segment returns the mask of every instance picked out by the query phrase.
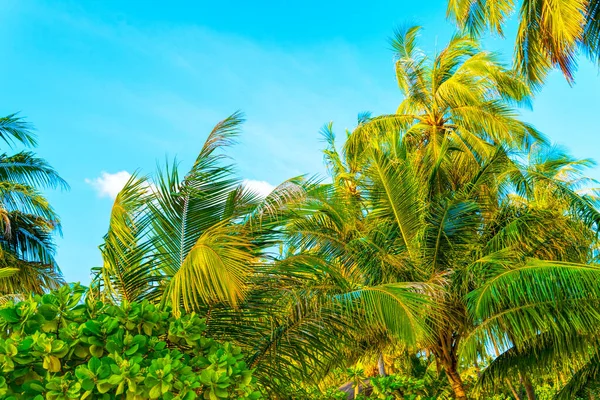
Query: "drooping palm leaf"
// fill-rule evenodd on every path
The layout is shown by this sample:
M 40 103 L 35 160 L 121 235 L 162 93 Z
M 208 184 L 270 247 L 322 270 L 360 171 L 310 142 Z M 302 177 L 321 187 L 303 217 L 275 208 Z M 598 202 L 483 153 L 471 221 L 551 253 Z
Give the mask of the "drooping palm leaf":
M 544 80 L 550 68 L 555 67 L 560 68 L 567 80 L 572 83 L 577 63 L 578 48 L 582 47 L 593 61 L 599 58 L 598 35 L 600 28 L 598 16 L 600 12 L 597 1 L 575 0 L 525 0 L 519 3 L 512 0 L 493 1 L 477 0 L 449 0 L 448 5 L 448 16 L 455 20 L 459 26 L 469 31 L 474 35 L 479 36 L 487 29 L 502 34 L 508 16 L 514 12 L 518 13 L 519 23 L 515 48 L 515 63 L 520 72 L 535 86 L 539 86 Z
M 68 185 L 46 161 L 36 156 L 31 152 L 24 151 L 10 156 L 5 154 L 0 155 L 0 181 L 12 182 L 12 183 L 44 188 L 55 188 L 68 189 Z
M 151 190 L 146 179 L 137 177 L 134 173 L 116 197 L 111 213 L 108 231 L 100 248 L 103 259 L 103 264 L 97 275 L 98 284 L 102 285 L 102 295 L 113 301 L 138 301 L 153 296 L 156 289 L 155 284 L 160 278 L 156 265 L 153 261 L 152 246 L 152 238 L 148 235 L 151 222 L 148 217 L 147 206 Z
M 25 121 L 24 118 L 20 117 L 16 114 L 11 114 L 5 117 L 0 117 L 0 139 L 2 140 L 10 146 L 14 144 L 19 143 L 28 146 L 35 146 L 37 143 L 35 136 L 32 132 L 33 128 L 30 124 Z

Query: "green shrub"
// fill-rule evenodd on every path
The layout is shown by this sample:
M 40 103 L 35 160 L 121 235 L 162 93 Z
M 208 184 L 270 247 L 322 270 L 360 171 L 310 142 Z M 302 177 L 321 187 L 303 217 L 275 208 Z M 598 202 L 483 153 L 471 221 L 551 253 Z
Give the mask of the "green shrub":
M 72 287 L 64 287 L 53 293 L 34 297 L 16 304 L 9 303 L 0 308 L 0 398 L 5 399 L 136 399 L 193 399 L 198 398 L 214 400 L 226 398 L 245 399 L 256 399 L 261 396 L 255 389 L 251 371 L 247 368 L 239 348 L 227 343 L 223 344 L 204 336 L 205 321 L 192 313 L 175 319 L 170 313 L 147 302 L 122 304 L 118 306 L 90 300 L 81 301 L 86 289 L 78 285 Z

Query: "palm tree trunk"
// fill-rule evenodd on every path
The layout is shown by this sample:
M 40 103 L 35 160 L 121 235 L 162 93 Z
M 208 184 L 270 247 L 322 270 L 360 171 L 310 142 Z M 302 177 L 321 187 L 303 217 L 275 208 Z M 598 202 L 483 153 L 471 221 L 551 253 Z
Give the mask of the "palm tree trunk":
M 522 383 L 525 389 L 527 398 L 529 400 L 535 400 L 536 398 L 535 394 L 535 390 L 531 382 L 531 381 L 525 373 L 521 372 L 519 372 L 519 376 Z M 513 343 L 514 346 L 515 341 L 509 331 L 508 336 L 509 340 Z
M 535 390 L 531 382 L 531 381 L 526 374 L 520 372 L 520 376 L 523 384 L 524 385 L 527 397 L 528 400 L 534 400 L 536 399 Z
M 515 400 L 521 400 L 521 398 L 519 394 L 516 390 L 514 386 L 509 379 L 506 379 L 506 382 L 513 395 L 515 398 Z
M 458 362 L 456 353 L 456 349 L 460 338 L 455 338 L 453 332 L 446 331 L 440 336 L 438 345 L 432 348 L 434 354 L 441 364 L 445 372 L 454 393 L 456 400 L 467 400 L 467 397 L 463 381 L 458 372 Z
M 387 376 L 385 368 L 385 364 L 383 356 L 383 352 L 379 354 L 378 365 L 379 374 L 382 378 L 383 377 Z
M 449 381 L 455 395 L 455 400 L 467 400 L 466 391 L 465 392 L 464 384 L 455 366 L 445 366 L 445 371 Z

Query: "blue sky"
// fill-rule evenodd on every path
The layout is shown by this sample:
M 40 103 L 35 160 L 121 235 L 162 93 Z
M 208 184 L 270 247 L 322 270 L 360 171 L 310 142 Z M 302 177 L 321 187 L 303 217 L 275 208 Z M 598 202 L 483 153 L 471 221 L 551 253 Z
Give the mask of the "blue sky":
M 64 236 L 58 240 L 58 259 L 67 281 L 89 282 L 89 269 L 102 263 L 97 248 L 107 227 L 112 195 L 128 173 L 138 170 L 151 174 L 157 163 L 176 156 L 184 169 L 194 158 L 213 124 L 240 108 L 248 117 L 240 143 L 230 152 L 236 159 L 240 177 L 273 185 L 294 175 L 323 172 L 319 128 L 331 120 L 339 133 L 353 125 L 359 112 L 392 113 L 401 99 L 394 80 L 392 57 L 387 41 L 396 26 L 411 24 L 424 25 L 420 46 L 432 51 L 443 46 L 454 29 L 445 19 L 445 1 L 380 1 L 376 2 L 324 1 L 203 2 L 195 1 L 148 2 L 136 1 L 70 1 L 3 0 L 0 4 L 0 116 L 18 111 L 36 126 L 40 144 L 37 152 L 51 163 L 71 185 L 70 192 L 49 192 L 49 197 L 62 218 Z M 596 122 L 600 100 L 600 80 L 597 67 L 582 59 L 574 88 L 569 86 L 558 73 L 553 73 L 544 89 L 538 94 L 532 111 L 524 111 L 524 117 L 553 140 L 568 147 L 578 157 L 599 158 L 600 136 Z M 499 38 L 487 38 L 486 47 L 511 57 L 513 43 Z

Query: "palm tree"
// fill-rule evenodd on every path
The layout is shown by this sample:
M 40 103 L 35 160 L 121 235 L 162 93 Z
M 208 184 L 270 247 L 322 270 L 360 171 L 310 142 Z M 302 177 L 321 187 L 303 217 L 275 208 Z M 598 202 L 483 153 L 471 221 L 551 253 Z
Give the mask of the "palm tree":
M 321 256 L 333 271 L 329 274 L 339 277 L 336 298 L 351 299 L 355 308 L 367 315 L 381 316 L 377 322 L 387 328 L 394 338 L 431 352 L 444 370 L 457 398 L 467 398 L 459 371 L 461 363 L 473 363 L 488 352 L 492 342 L 501 349 L 521 349 L 540 334 L 557 338 L 569 331 L 591 329 L 600 316 L 593 307 L 600 294 L 595 284 L 600 275 L 600 268 L 591 264 L 597 219 L 596 203 L 572 190 L 569 169 L 579 164 L 559 159 L 550 159 L 522 164 L 510 157 L 503 146 L 498 145 L 492 156 L 481 159 L 478 168 L 452 170 L 462 153 L 442 145 L 443 153 L 428 144 L 415 153 L 402 134 L 380 138 L 369 148 L 363 146 L 362 166 L 353 173 L 343 168 L 357 158 L 353 155 L 340 156 L 330 148 L 326 151 L 337 193 L 292 226 L 292 245 L 301 253 Z M 408 293 L 395 290 L 411 287 L 416 294 L 430 297 L 437 305 L 405 301 Z M 446 181 L 442 191 L 433 177 L 443 167 Z M 407 316 L 402 322 L 409 330 L 398 329 L 398 314 Z
M 5 296 L 35 292 L 40 293 L 57 287 L 64 282 L 54 257 L 54 246 L 53 237 L 56 232 L 60 233 L 60 222 L 58 216 L 45 198 L 41 190 L 49 188 L 69 188 L 66 183 L 47 162 L 28 151 L 21 151 L 11 155 L 0 153 L 0 263 L 4 275 L 0 280 L 0 295 Z M 31 126 L 15 114 L 0 118 L 0 139 L 10 147 L 14 145 L 35 146 L 36 142 Z
M 597 300 L 597 290 L 585 291 L 598 277 L 599 269 L 591 264 L 592 245 L 600 221 L 594 198 L 577 193 L 572 187 L 577 181 L 566 180 L 581 163 L 545 154 L 547 147 L 539 133 L 516 118 L 510 103 L 525 100 L 529 92 L 516 76 L 493 61 L 487 53 L 479 55 L 472 40 L 458 35 L 431 63 L 414 46 L 417 27 L 398 34 L 393 43 L 398 52 L 397 76 L 405 97 L 396 114 L 373 118 L 363 117 L 345 143 L 343 156 L 335 151 L 333 137 L 328 127 L 326 157 L 333 182 L 330 195 L 317 200 L 308 216 L 292 223 L 291 246 L 301 253 L 316 254 L 336 269 L 331 275 L 340 277 L 337 298 L 352 299 L 365 315 L 379 315 L 377 323 L 384 325 L 398 340 L 409 341 L 432 352 L 443 369 L 458 399 L 466 396 L 459 372 L 460 362 L 476 363 L 493 343 L 498 349 L 520 348 L 543 332 L 557 337 L 566 333 L 566 315 L 582 323 L 598 317 L 582 296 Z M 395 307 L 382 300 L 384 292 L 374 301 L 370 288 L 410 288 L 437 301 L 437 307 L 424 301 L 417 313 L 408 313 L 410 332 L 399 331 L 395 314 L 411 309 L 399 301 Z M 559 303 L 563 307 L 564 315 L 552 314 Z M 527 151 L 526 143 L 544 151 Z M 536 160 L 518 161 L 528 154 Z M 554 319 L 556 325 L 548 324 L 543 318 Z
M 197 310 L 216 301 L 223 301 L 235 307 L 245 296 L 248 275 L 258 255 L 249 235 L 235 222 L 256 200 L 256 196 L 240 187 L 239 182 L 233 175 L 231 167 L 219 164 L 222 156 L 214 152 L 221 147 L 230 144 L 238 133 L 242 117 L 238 112 L 219 123 L 210 134 L 190 171 L 181 179 L 176 163 L 159 172 L 151 184 L 144 178 L 132 177 L 116 198 L 107 235 L 101 248 L 105 264 L 98 272 L 104 295 L 119 301 L 152 298 L 182 306 L 186 311 Z M 174 312 L 179 313 L 179 307 L 174 307 Z
M 321 375 L 317 371 L 328 370 L 330 361 L 335 359 L 339 338 L 334 335 L 335 328 L 341 325 L 337 314 L 317 306 L 318 300 L 309 301 L 306 296 L 319 271 L 320 264 L 314 265 L 308 257 L 278 257 L 277 247 L 281 240 L 287 213 L 293 212 L 293 205 L 304 199 L 315 183 L 300 177 L 284 182 L 263 198 L 242 185 L 241 181 L 234 176 L 232 165 L 223 165 L 224 155 L 218 152 L 235 141 L 242 119 L 241 113 L 236 113 L 215 125 L 190 171 L 181 179 L 176 164 L 159 172 L 154 179 L 134 175 L 116 197 L 112 211 L 108 231 L 101 246 L 103 265 L 97 268 L 90 295 L 112 302 L 137 301 L 145 299 L 168 306 L 177 314 L 181 308 L 207 317 L 208 335 L 232 341 L 242 346 L 263 385 L 274 393 L 285 394 L 297 378 Z M 329 330 L 322 327 L 322 321 L 328 321 Z
M 488 29 L 492 32 L 502 35 L 508 17 L 514 12 L 518 13 L 519 23 L 515 46 L 515 63 L 518 70 L 535 86 L 542 84 L 550 68 L 559 67 L 569 82 L 573 82 L 573 75 L 577 65 L 578 50 L 582 49 L 593 61 L 597 61 L 600 54 L 600 3 L 596 0 L 523 0 L 517 10 L 518 3 L 512 1 L 448 0 L 448 15 L 456 21 L 460 27 L 464 28 L 472 34 L 477 35 Z

